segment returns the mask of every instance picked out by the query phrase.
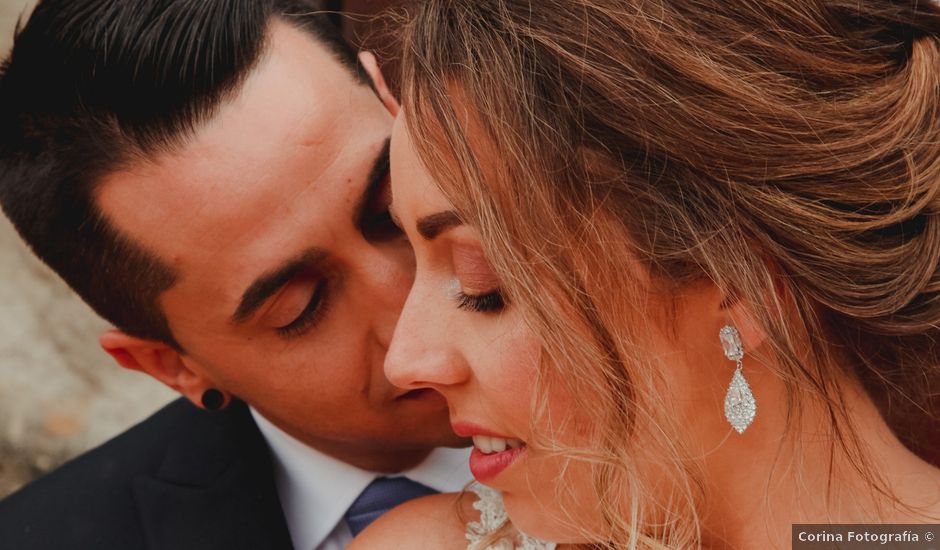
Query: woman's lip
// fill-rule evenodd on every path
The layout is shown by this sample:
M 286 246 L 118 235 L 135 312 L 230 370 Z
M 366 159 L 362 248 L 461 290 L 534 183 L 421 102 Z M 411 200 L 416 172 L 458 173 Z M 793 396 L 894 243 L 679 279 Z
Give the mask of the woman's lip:
M 515 439 L 510 436 L 500 434 L 469 422 L 452 422 L 452 428 L 455 434 L 462 437 L 484 436 L 493 437 L 504 439 Z
M 518 448 L 505 450 L 507 451 L 485 454 L 475 447 L 472 451 L 469 460 L 469 467 L 473 476 L 479 481 L 485 483 L 495 478 L 517 460 L 521 455 L 525 451 L 526 447 Z

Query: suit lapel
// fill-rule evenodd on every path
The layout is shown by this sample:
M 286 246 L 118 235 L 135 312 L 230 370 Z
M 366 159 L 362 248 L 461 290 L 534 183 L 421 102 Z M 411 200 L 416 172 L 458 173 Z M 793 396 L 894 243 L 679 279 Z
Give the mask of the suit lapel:
M 198 411 L 204 426 L 197 426 L 171 444 L 159 472 L 155 475 L 142 475 L 134 480 L 133 490 L 149 550 L 211 549 L 290 550 L 292 546 L 274 483 L 272 465 L 267 447 L 245 405 L 236 401 L 225 411 L 211 415 Z

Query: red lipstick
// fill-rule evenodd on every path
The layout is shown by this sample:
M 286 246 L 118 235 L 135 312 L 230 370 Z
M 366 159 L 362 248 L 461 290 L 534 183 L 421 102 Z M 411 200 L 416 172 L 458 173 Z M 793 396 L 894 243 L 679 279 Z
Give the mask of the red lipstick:
M 486 483 L 486 482 L 495 478 L 507 468 L 525 451 L 525 447 L 521 447 L 514 449 L 510 448 L 505 451 L 485 454 L 475 447 L 471 453 L 469 460 L 469 467 L 473 476 L 479 481 Z
M 484 483 L 495 478 L 517 460 L 525 450 L 525 446 L 517 448 L 507 448 L 503 451 L 486 453 L 475 447 L 472 452 L 469 459 L 469 467 L 474 477 Z M 451 427 L 458 436 L 466 437 L 483 436 L 508 440 L 513 438 L 492 431 L 475 424 L 464 422 L 454 422 Z

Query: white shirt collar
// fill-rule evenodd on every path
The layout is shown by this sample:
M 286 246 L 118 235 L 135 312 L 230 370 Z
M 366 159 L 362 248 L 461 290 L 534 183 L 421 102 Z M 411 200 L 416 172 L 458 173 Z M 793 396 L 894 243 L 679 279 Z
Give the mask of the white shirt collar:
M 294 547 L 298 550 L 317 548 L 334 530 L 356 498 L 374 479 L 385 474 L 362 470 L 315 450 L 284 432 L 251 407 L 252 415 L 272 451 L 276 485 Z M 460 491 L 472 478 L 468 464 L 469 449 L 437 448 L 421 464 L 395 476 L 403 476 L 442 492 Z

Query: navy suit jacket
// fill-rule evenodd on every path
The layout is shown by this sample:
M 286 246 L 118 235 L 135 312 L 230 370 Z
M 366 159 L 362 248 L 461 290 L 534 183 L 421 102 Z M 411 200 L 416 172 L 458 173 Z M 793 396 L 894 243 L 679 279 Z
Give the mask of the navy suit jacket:
M 4 550 L 101 550 L 124 549 L 169 550 L 291 550 L 292 546 L 276 490 L 269 450 L 244 402 L 234 401 L 224 410 L 209 414 L 181 398 L 109 442 L 73 460 L 0 502 L 0 547 Z

